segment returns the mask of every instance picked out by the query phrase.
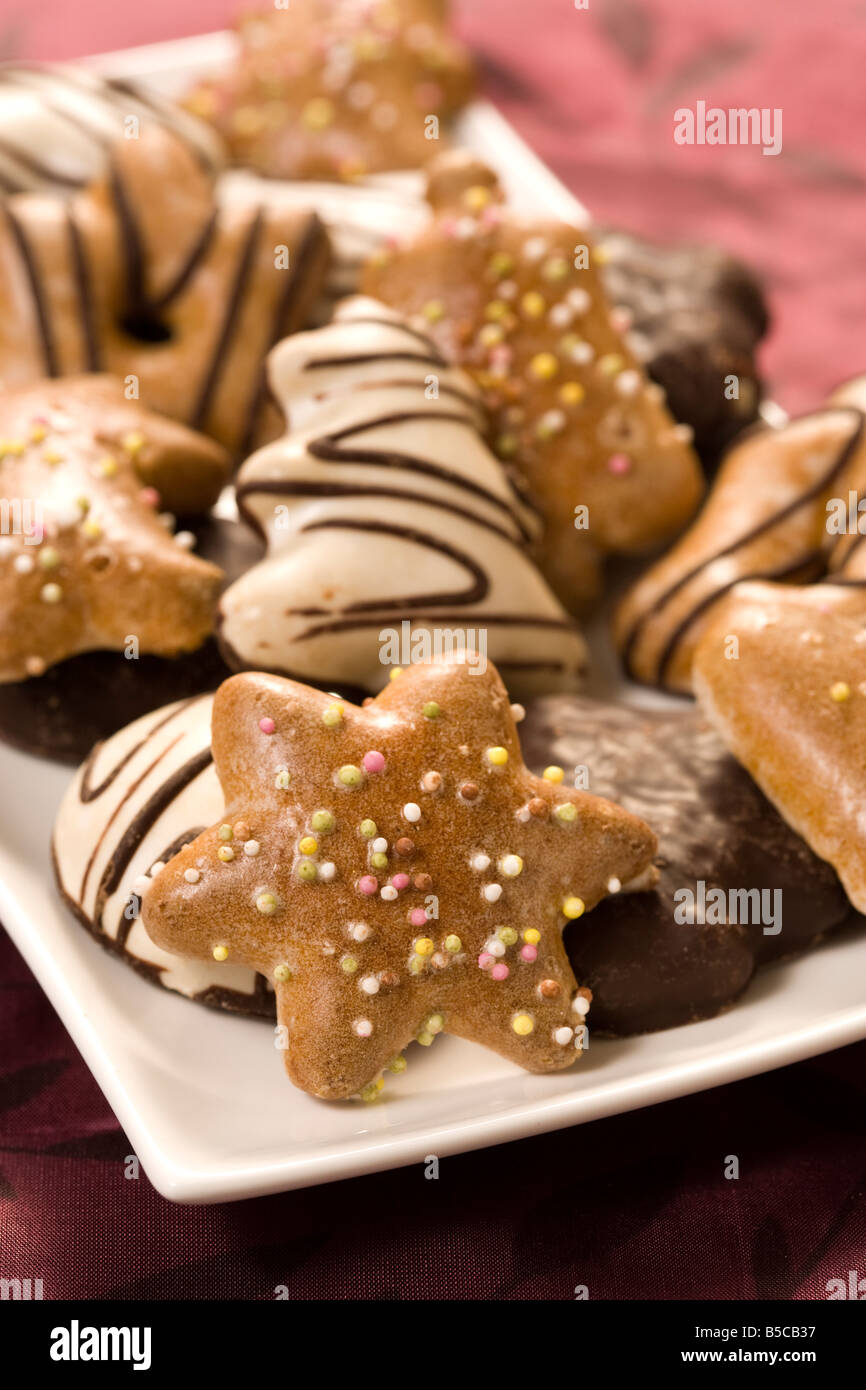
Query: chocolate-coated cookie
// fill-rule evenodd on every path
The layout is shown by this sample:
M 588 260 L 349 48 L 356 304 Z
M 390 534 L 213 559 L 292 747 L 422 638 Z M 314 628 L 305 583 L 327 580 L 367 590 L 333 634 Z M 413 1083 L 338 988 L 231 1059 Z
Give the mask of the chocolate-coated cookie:
M 565 941 L 577 976 L 593 990 L 593 1029 L 621 1035 L 641 1033 L 712 1016 L 741 993 L 758 965 L 800 951 L 845 919 L 850 910 L 835 872 L 788 827 L 700 713 L 692 710 L 657 712 L 566 696 L 543 698 L 530 707 L 521 731 L 528 766 L 562 765 L 566 777 L 605 797 L 614 786 L 622 806 L 647 820 L 658 835 L 660 880 L 649 892 L 608 898 L 592 914 L 569 927 Z M 763 902 L 772 912 L 778 904 L 780 931 L 770 921 L 714 921 L 713 888 L 725 893 L 728 917 L 758 914 L 730 910 L 732 890 L 769 890 Z

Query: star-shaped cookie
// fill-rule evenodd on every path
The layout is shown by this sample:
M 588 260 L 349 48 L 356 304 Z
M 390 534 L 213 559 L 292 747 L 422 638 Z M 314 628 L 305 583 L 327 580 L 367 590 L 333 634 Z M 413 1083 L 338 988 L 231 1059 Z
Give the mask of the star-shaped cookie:
M 48 667 L 78 653 L 101 649 L 123 650 L 135 637 L 140 651 L 169 656 L 198 647 L 211 630 L 221 570 L 188 553 L 189 533 L 170 534 L 167 514 L 203 512 L 214 502 L 230 471 L 230 459 L 216 443 L 126 400 L 121 383 L 108 377 L 92 376 L 45 382 L 0 397 L 0 499 L 2 506 L 0 545 L 0 683 L 42 675 Z
M 143 923 L 157 945 L 180 954 L 249 965 L 273 979 L 289 1074 L 295 1085 L 325 1099 L 370 1093 L 413 1037 L 426 1044 L 441 1030 L 487 1045 L 532 1072 L 566 1068 L 583 1046 L 587 993 L 577 990 L 562 943 L 562 928 L 610 893 L 651 883 L 656 839 L 644 822 L 614 804 L 530 774 L 523 764 L 512 708 L 495 668 L 476 675 L 465 659 L 457 655 L 400 672 L 380 695 L 361 708 L 281 678 L 252 673 L 232 677 L 216 695 L 212 731 L 214 760 L 226 799 L 225 817 L 184 848 L 155 876 L 144 903 Z

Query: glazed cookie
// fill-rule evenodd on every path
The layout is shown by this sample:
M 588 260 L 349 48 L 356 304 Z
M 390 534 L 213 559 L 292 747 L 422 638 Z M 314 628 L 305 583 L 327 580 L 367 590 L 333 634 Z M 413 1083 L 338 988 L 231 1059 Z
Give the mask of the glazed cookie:
M 725 446 L 757 416 L 762 390 L 755 359 L 756 350 L 767 331 L 769 320 L 761 285 L 746 265 L 710 246 L 658 246 L 630 234 L 604 229 L 599 235 L 595 261 L 602 266 L 602 280 L 611 302 L 628 310 L 633 318 L 627 341 L 651 378 L 664 389 L 673 418 L 692 427 L 696 446 L 705 464 L 712 466 Z
M 809 581 L 822 575 L 828 565 L 842 567 L 849 559 L 850 540 L 836 537 L 828 527 L 832 498 L 843 498 L 847 508 L 849 489 L 858 493 L 866 484 L 866 436 L 863 413 L 850 406 L 839 404 L 793 421 L 780 429 L 757 428 L 738 441 L 722 465 L 709 498 L 695 523 L 670 552 L 644 574 L 626 595 L 615 616 L 614 635 L 628 673 L 637 680 L 688 693 L 694 651 L 720 600 L 741 580 L 765 578 L 793 583 Z
M 133 642 L 138 651 L 169 656 L 198 647 L 209 633 L 221 571 L 188 553 L 183 532 L 173 537 L 157 508 L 169 511 L 207 510 L 228 475 L 229 461 L 218 445 L 125 399 L 120 383 L 104 377 L 80 377 L 5 393 L 0 401 L 0 469 L 5 515 L 0 547 L 0 684 L 43 675 L 47 668 L 77 653 L 104 648 L 124 650 Z
M 112 147 L 122 138 L 135 139 L 143 126 L 156 124 L 168 130 L 192 152 L 206 173 L 213 177 L 225 163 L 225 149 L 213 128 L 187 111 L 139 90 L 135 84 L 123 79 L 105 79 L 87 68 L 61 64 L 0 64 L 0 191 L 4 195 L 43 189 L 66 195 L 109 174 Z
M 662 389 L 648 381 L 624 338 L 631 316 L 610 306 L 601 283 L 586 230 L 555 222 L 524 222 L 502 208 L 495 175 L 471 156 L 456 153 L 431 165 L 429 195 L 435 214 L 432 225 L 404 247 L 373 259 L 363 280 L 366 291 L 410 316 L 410 324 L 428 331 L 445 357 L 465 367 L 481 387 L 492 415 L 494 448 L 518 467 L 543 515 L 545 530 L 543 561 L 547 578 L 566 606 L 574 610 L 598 594 L 600 558 L 607 553 L 637 553 L 652 547 L 676 532 L 693 514 L 702 493 L 702 475 L 687 426 L 676 424 L 665 406 Z
M 567 1067 L 583 1047 L 587 993 L 576 988 L 561 941 L 562 927 L 621 886 L 642 886 L 652 880 L 655 837 L 642 821 L 609 802 L 531 776 L 524 767 L 509 699 L 494 667 L 476 676 L 467 662 L 454 657 L 409 668 L 363 709 L 276 677 L 248 673 L 230 679 L 216 693 L 212 725 L 213 755 L 227 805 L 219 820 L 154 874 L 143 904 L 143 925 L 158 946 L 182 955 L 252 967 L 273 981 L 287 1069 L 294 1084 L 324 1099 L 376 1094 L 384 1068 L 403 1069 L 397 1060 L 412 1038 L 428 1043 L 442 1030 L 485 1044 L 533 1072 Z
M 866 835 L 863 812 L 866 725 L 866 580 L 845 588 L 827 582 L 798 590 L 770 584 L 740 584 L 713 617 L 694 654 L 694 686 L 700 703 L 730 749 L 782 815 L 820 857 L 834 866 L 854 907 L 866 913 Z
M 729 752 L 706 718 L 694 709 L 660 712 L 560 695 L 532 703 L 520 736 L 529 766 L 547 767 L 546 776 L 573 779 L 602 797 L 615 794 L 625 809 L 650 821 L 659 836 L 659 880 L 654 889 L 626 899 L 608 898 L 587 918 L 566 931 L 565 942 L 577 978 L 591 987 L 593 1031 L 624 1035 L 647 1032 L 712 1016 L 737 998 L 759 965 L 803 950 L 849 915 L 850 909 L 836 874 L 789 828 Z
M 8 388 L 42 378 L 105 370 L 121 377 L 146 405 L 207 433 L 235 452 L 278 432 L 278 416 L 264 393 L 264 359 L 273 342 L 303 324 L 324 282 L 328 259 L 327 236 L 314 214 L 240 202 L 216 204 L 212 180 L 188 146 L 157 123 L 142 127 L 138 140 L 121 140 L 112 148 L 108 175 L 64 200 L 50 193 L 21 194 L 7 199 L 0 225 L 0 298 L 19 307 L 0 332 L 0 374 Z
M 229 71 L 200 83 L 187 97 L 188 109 L 212 122 L 226 140 L 235 162 L 270 177 L 348 179 L 385 170 L 416 168 L 430 156 L 431 142 L 445 137 L 438 127 L 472 95 L 473 71 L 468 51 L 448 34 L 446 0 L 390 0 L 382 4 L 342 0 L 293 0 L 291 5 L 239 19 L 240 53 Z
M 211 696 L 204 696 L 149 713 L 94 749 L 66 792 L 53 831 L 52 856 L 59 889 L 68 907 L 99 942 L 150 980 L 203 1003 L 272 1016 L 275 1004 L 263 978 L 240 966 L 186 960 L 158 949 L 144 930 L 140 918 L 141 902 L 151 883 L 151 872 L 199 834 L 203 827 L 222 814 L 224 802 L 210 752 Z
M 237 495 L 240 512 L 267 541 L 269 555 L 222 596 L 218 629 L 227 661 L 236 668 L 274 671 L 326 686 L 376 691 L 386 682 L 388 669 L 457 645 L 489 654 L 515 693 L 573 686 L 587 659 L 584 642 L 532 563 L 526 543 L 538 533 L 537 517 L 521 501 L 480 435 L 485 418 L 470 379 L 446 364 L 429 338 L 374 301 L 357 299 L 344 303 L 332 325 L 284 340 L 269 356 L 269 386 L 293 426 L 287 435 L 251 457 L 238 474 Z
M 215 637 L 210 634 L 195 650 L 169 657 L 143 653 L 130 660 L 125 651 L 89 651 L 66 659 L 47 669 L 43 675 L 0 685 L 0 739 L 31 754 L 77 766 L 98 742 L 106 739 L 127 724 L 166 704 L 213 690 L 232 673 L 221 656 Z M 208 562 L 221 572 L 220 588 L 231 583 L 260 559 L 264 548 L 258 538 L 236 520 L 212 516 L 183 520 L 181 541 L 191 546 L 199 560 Z

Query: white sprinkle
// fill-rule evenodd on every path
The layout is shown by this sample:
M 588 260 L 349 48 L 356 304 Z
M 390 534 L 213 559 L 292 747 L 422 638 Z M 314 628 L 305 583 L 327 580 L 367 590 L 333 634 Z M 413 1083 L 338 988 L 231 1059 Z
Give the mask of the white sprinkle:
M 497 288 L 497 297 L 507 301 L 511 301 L 515 299 L 519 291 L 519 288 L 516 282 L 512 280 L 507 280 L 501 282 Z
M 370 106 L 375 99 L 376 91 L 372 83 L 360 81 L 351 85 L 346 94 L 348 102 L 355 110 L 363 110 Z
M 458 219 L 454 227 L 454 232 L 457 239 L 470 239 L 475 233 L 478 227 L 478 221 L 471 217 L 466 216 Z
M 373 1026 L 369 1020 L 365 1019 L 357 1019 L 352 1025 L 355 1032 L 359 1037 L 368 1037 L 372 1034 Z
M 575 315 L 574 309 L 568 304 L 564 302 L 560 302 L 552 307 L 548 316 L 550 324 L 556 328 L 566 328 L 573 322 Z
M 566 297 L 567 302 L 574 310 L 577 314 L 585 314 L 591 305 L 591 298 L 588 292 L 584 289 L 578 288 L 571 289 Z
M 633 397 L 638 393 L 641 383 L 641 378 L 639 372 L 629 369 L 620 373 L 616 379 L 615 384 L 615 388 L 618 393 L 625 397 Z
M 579 995 L 575 997 L 572 1006 L 573 1010 L 582 1016 L 584 1016 L 589 1012 L 590 1002 L 583 996 Z
M 573 1028 L 566 1026 L 562 1026 L 554 1030 L 553 1037 L 557 1045 L 562 1046 L 567 1046 L 573 1037 Z
M 244 854 L 250 857 L 254 857 L 258 855 L 260 851 L 260 843 L 254 839 L 249 839 L 244 843 L 243 848 Z
M 484 886 L 482 893 L 486 901 L 490 903 L 494 903 L 498 901 L 502 893 L 502 886 L 496 883 L 492 883 Z
M 10 537 L 3 535 L 5 536 L 0 536 L 0 557 L 5 557 L 12 553 L 15 548 L 15 544 Z
M 528 806 L 523 806 L 515 813 L 518 820 L 523 823 L 527 823 L 530 820 L 531 816 Z
M 679 423 L 674 426 L 672 430 L 672 435 L 677 442 L 688 444 L 692 442 L 694 436 L 694 432 L 691 426 L 683 423 Z
M 516 723 L 522 722 L 526 714 L 525 708 L 520 703 L 513 703 L 510 707 L 512 717 Z
M 384 885 L 380 891 L 381 898 L 386 901 L 394 901 L 398 896 L 398 890 L 392 885 Z
M 471 867 L 478 872 L 483 872 L 488 868 L 491 862 L 489 856 L 483 853 L 478 853 L 473 855 L 470 861 Z
M 593 347 L 587 342 L 582 340 L 571 348 L 569 355 L 572 361 L 578 365 L 585 365 L 593 361 L 595 354 Z
M 181 548 L 187 550 L 191 550 L 195 547 L 196 539 L 195 534 L 188 530 L 176 532 L 174 538 L 175 544 Z
M 388 847 L 388 842 L 386 838 L 382 837 L 377 837 L 372 842 L 372 851 L 378 853 L 383 853 L 387 851 Z
M 326 882 L 330 882 L 335 878 L 336 872 L 336 866 L 334 862 L 330 861 L 325 861 L 319 865 L 319 870 L 318 875 L 319 879 Z
M 538 261 L 547 253 L 548 247 L 547 241 L 543 237 L 538 236 L 528 238 L 523 247 L 523 254 L 525 259 L 529 261 Z
M 377 994 L 380 988 L 380 982 L 376 977 L 371 975 L 361 979 L 360 984 L 362 991 L 371 996 Z
M 412 823 L 417 823 L 421 818 L 421 810 L 417 803 L 410 802 L 403 805 L 403 815 L 408 822 Z
M 275 787 L 278 789 L 284 789 L 288 788 L 291 779 L 291 775 L 287 767 L 282 767 L 277 770 L 275 778 Z
M 133 893 L 140 898 L 145 897 L 152 885 L 152 880 L 146 876 L 139 876 L 134 881 L 132 887 Z
M 24 574 L 31 573 L 34 568 L 34 562 L 32 557 L 26 554 L 17 555 L 12 565 L 17 573 Z
M 197 869 L 192 867 L 184 870 L 184 877 L 186 881 L 191 884 L 195 884 L 199 882 L 201 877 L 200 871 Z
M 607 883 L 607 889 L 610 894 L 615 894 L 621 891 L 622 883 L 617 877 L 611 877 Z
M 349 935 L 355 941 L 360 943 L 368 939 L 372 935 L 372 930 L 368 924 L 364 922 L 357 922 L 349 925 Z
M 149 872 L 151 878 L 155 878 L 158 873 L 165 867 L 165 863 L 162 861 L 156 861 L 151 867 Z
M 485 951 L 495 957 L 499 958 L 505 955 L 506 951 L 505 943 L 496 937 L 492 937 L 487 940 L 484 947 Z

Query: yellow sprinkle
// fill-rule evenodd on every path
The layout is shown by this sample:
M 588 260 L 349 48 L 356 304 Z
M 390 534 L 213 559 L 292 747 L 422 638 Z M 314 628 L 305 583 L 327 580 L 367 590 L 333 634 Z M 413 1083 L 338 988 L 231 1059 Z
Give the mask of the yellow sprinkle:
M 30 432 L 30 439 L 35 443 L 43 442 L 47 435 L 47 430 L 43 425 L 39 424 L 33 426 Z
M 50 604 L 55 604 L 61 601 L 63 594 L 61 586 L 55 583 L 49 583 L 44 585 L 41 591 L 41 597 L 44 602 Z
M 849 685 L 843 681 L 838 681 L 831 686 L 830 691 L 831 698 L 834 702 L 841 703 L 847 701 L 851 695 L 851 691 Z
M 597 265 L 606 265 L 610 260 L 610 253 L 605 246 L 601 245 L 595 248 L 592 254 L 594 260 Z
M 232 861 L 235 857 L 234 850 L 228 845 L 222 845 L 218 851 L 218 858 L 223 862 L 227 863 Z
M 93 519 L 89 519 L 82 524 L 82 533 L 91 539 L 98 539 L 102 534 L 102 528 L 98 521 Z
M 334 727 L 341 723 L 343 719 L 343 706 L 335 703 L 327 707 L 322 714 L 322 721 L 328 727 Z
M 245 106 L 237 109 L 230 118 L 233 132 L 242 137 L 248 137 L 255 136 L 263 129 L 265 122 L 264 114 L 255 107 Z
M 562 910 L 564 914 L 570 921 L 580 917 L 585 912 L 585 904 L 583 900 L 576 896 L 570 896 L 563 901 Z
M 421 311 L 424 318 L 431 323 L 435 323 L 444 318 L 446 311 L 446 307 L 444 303 L 441 299 L 431 299 L 424 304 Z
M 559 399 L 564 405 L 571 406 L 577 405 L 581 403 L 585 396 L 585 389 L 578 381 L 571 381 L 563 384 L 559 391 Z
M 116 476 L 119 467 L 118 462 L 112 457 L 107 455 L 98 461 L 96 468 L 98 475 L 106 478 L 110 478 Z
M 444 945 L 447 952 L 454 953 L 459 953 L 462 949 L 462 942 L 460 937 L 455 934 L 450 934 L 445 938 Z
M 495 278 L 502 278 L 508 275 L 514 269 L 514 259 L 508 252 L 497 252 L 492 256 L 488 266 L 488 270 Z
M 541 934 L 536 928 L 527 928 L 523 933 L 524 941 L 529 944 L 536 945 L 541 941 Z
M 604 355 L 598 359 L 598 368 L 605 375 L 613 376 L 618 374 L 625 367 L 625 362 L 622 356 L 618 354 L 613 353 Z
M 18 456 L 24 453 L 26 446 L 25 442 L 20 440 L 7 440 L 3 442 L 2 449 L 2 454 L 10 454 Z
M 276 967 L 274 971 L 274 978 L 276 982 L 285 983 L 291 979 L 291 971 L 287 964 L 281 964 Z
M 302 855 L 312 855 L 317 851 L 318 847 L 317 841 L 314 837 L 306 836 L 299 843 L 299 850 Z
M 212 954 L 215 961 L 224 962 L 228 957 L 229 953 L 228 948 L 223 945 L 214 946 Z
M 422 937 L 415 942 L 414 948 L 417 955 L 425 957 L 431 955 L 435 948 L 434 943 L 430 938 Z
M 490 189 L 483 185 L 474 185 L 464 190 L 463 199 L 464 206 L 470 211 L 475 212 L 481 211 L 490 204 L 492 195 Z
M 316 97 L 307 102 L 301 113 L 301 120 L 308 129 L 315 130 L 321 130 L 326 128 L 333 122 L 335 115 L 335 106 L 327 97 Z
M 559 369 L 558 359 L 552 353 L 542 352 L 534 356 L 529 363 L 529 371 L 537 380 L 551 380 L 557 373 Z
M 58 450 L 51 448 L 46 448 L 42 453 L 42 460 L 49 464 L 54 465 L 62 462 L 64 456 Z
M 403 668 L 399 667 L 395 667 L 390 671 L 389 676 L 389 680 L 393 681 L 399 678 L 403 673 Z
M 563 280 L 568 276 L 569 270 L 569 263 L 564 257 L 556 256 L 548 260 L 542 268 L 542 273 L 545 279 L 554 282 Z
M 256 906 L 258 911 L 266 915 L 271 915 L 276 911 L 277 905 L 277 901 L 275 895 L 269 892 L 263 892 L 256 899 Z
M 377 1099 L 384 1085 L 384 1078 L 380 1078 L 368 1083 L 361 1089 L 360 1094 L 362 1101 L 369 1103 Z
M 133 457 L 140 452 L 146 442 L 144 434 L 139 431 L 133 431 L 126 434 L 121 441 L 123 449 Z
M 534 1022 L 530 1015 L 523 1013 L 514 1016 L 512 1020 L 512 1027 L 514 1032 L 520 1036 L 526 1036 L 532 1033 L 534 1029 Z
M 478 337 L 482 346 L 491 347 L 496 345 L 502 342 L 504 338 L 504 330 L 500 323 L 488 323 L 483 326 L 479 332 Z
M 404 1072 L 407 1067 L 407 1063 L 405 1057 L 401 1055 L 397 1055 L 387 1063 L 387 1069 L 394 1074 L 398 1074 Z
M 538 291 L 529 291 L 523 295 L 520 302 L 523 311 L 529 318 L 537 318 L 543 315 L 547 306 L 545 298 Z
M 434 1039 L 434 1035 L 427 1031 L 421 1031 L 417 1036 L 416 1041 L 421 1045 L 426 1047 L 432 1045 Z
M 555 816 L 561 821 L 566 823 L 570 823 L 574 822 L 577 816 L 577 809 L 571 802 L 567 802 L 555 807 Z
M 485 317 L 490 320 L 497 321 L 506 317 L 510 311 L 507 303 L 502 300 L 492 300 L 485 307 Z
M 494 746 L 486 749 L 486 757 L 489 763 L 495 766 L 504 766 L 508 761 L 509 756 L 507 751 L 504 747 L 498 746 Z
M 554 783 L 561 783 L 564 778 L 564 771 L 562 767 L 555 765 L 550 765 L 544 769 L 543 778 L 548 781 Z

